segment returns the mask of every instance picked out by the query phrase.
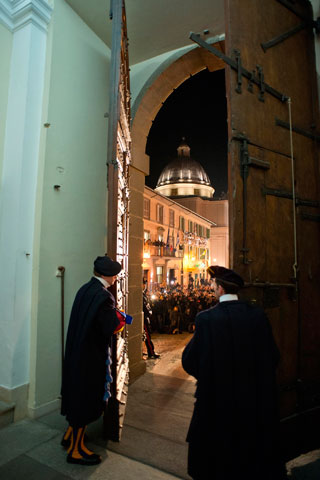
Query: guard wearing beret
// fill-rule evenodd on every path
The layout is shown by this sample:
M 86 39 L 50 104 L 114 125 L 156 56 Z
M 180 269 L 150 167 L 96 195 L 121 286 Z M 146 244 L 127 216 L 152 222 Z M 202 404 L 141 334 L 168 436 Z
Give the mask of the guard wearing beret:
M 286 478 L 284 468 L 278 457 L 277 438 L 277 400 L 275 376 L 279 355 L 269 322 L 263 310 L 238 299 L 238 290 L 244 286 L 243 279 L 232 270 L 218 266 L 212 266 L 207 270 L 211 277 L 211 286 L 218 302 L 215 306 L 198 314 L 196 318 L 194 335 L 183 351 L 182 362 L 184 370 L 197 379 L 196 400 L 187 438 L 189 444 L 188 473 L 194 480 L 276 480 Z
M 76 295 L 72 308 L 67 335 L 61 393 L 62 397 L 61 413 L 65 416 L 69 424 L 61 443 L 68 449 L 67 462 L 88 465 L 100 464 L 101 458 L 86 447 L 84 442 L 86 426 L 100 417 L 104 409 L 104 406 L 110 395 L 109 387 L 112 380 L 110 373 L 110 351 L 109 347 L 112 334 L 122 329 L 126 321 L 115 308 L 115 299 L 108 289 L 115 281 L 122 268 L 120 264 L 107 256 L 96 258 L 94 265 L 94 275 L 89 282 L 82 286 Z

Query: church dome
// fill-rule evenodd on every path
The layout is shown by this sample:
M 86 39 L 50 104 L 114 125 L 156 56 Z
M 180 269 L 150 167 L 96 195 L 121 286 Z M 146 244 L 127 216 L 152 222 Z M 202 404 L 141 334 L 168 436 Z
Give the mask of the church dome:
M 177 158 L 172 161 L 164 168 L 159 177 L 156 188 L 155 190 L 167 196 L 195 196 L 212 197 L 214 190 L 211 185 L 210 179 L 201 164 L 190 157 L 190 148 L 186 143 L 184 137 L 177 150 L 178 154 Z

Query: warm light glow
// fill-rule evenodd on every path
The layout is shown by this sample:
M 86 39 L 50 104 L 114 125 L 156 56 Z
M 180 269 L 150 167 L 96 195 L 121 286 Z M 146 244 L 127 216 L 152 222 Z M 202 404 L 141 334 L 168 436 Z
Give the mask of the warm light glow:
M 146 259 L 150 258 L 150 252 L 144 252 L 143 254 L 143 258 L 147 258 Z
M 213 261 L 216 262 L 217 260 L 218 259 L 214 258 Z
M 183 258 L 183 262 L 184 268 L 188 268 L 189 264 L 189 259 L 187 255 L 186 254 Z
M 152 294 L 154 295 L 151 295 L 151 299 L 153 300 L 156 299 L 156 295 Z

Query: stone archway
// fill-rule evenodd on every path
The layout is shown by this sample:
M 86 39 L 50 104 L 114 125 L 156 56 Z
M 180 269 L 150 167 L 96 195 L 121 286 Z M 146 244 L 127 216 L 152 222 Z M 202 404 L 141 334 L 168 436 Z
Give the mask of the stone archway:
M 191 76 L 207 68 L 211 72 L 225 68 L 223 61 L 216 57 L 205 49 L 198 47 L 190 51 L 174 61 L 158 75 L 152 83 L 146 82 L 134 105 L 134 117 L 132 123 L 132 150 L 133 166 L 137 160 L 140 165 L 143 158 L 143 164 L 146 168 L 145 173 L 149 174 L 149 159 L 145 153 L 147 137 L 153 121 L 164 102 L 172 92 Z M 224 52 L 224 41 L 213 44 L 218 49 Z M 161 70 L 161 66 L 157 71 Z
M 145 153 L 147 138 L 153 121 L 164 102 L 172 92 L 191 76 L 207 68 L 211 72 L 224 69 L 224 63 L 219 59 L 202 48 L 197 47 L 180 56 L 174 55 L 164 62 L 145 83 L 139 94 L 133 107 L 133 119 L 131 132 L 132 144 L 132 163 L 130 167 L 130 174 L 129 185 L 130 189 L 129 262 L 129 294 L 128 298 L 129 312 L 135 319 L 129 330 L 129 348 L 130 374 L 131 380 L 145 372 L 145 362 L 141 360 L 142 356 L 142 344 L 141 340 L 142 328 L 142 291 L 141 287 L 142 277 L 143 235 L 143 200 L 145 181 L 145 176 L 149 174 L 149 158 Z M 224 52 L 224 41 L 220 41 L 213 46 Z

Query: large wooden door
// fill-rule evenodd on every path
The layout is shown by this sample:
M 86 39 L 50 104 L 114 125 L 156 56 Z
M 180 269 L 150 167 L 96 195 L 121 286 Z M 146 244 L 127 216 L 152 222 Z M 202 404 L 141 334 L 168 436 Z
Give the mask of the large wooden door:
M 122 265 L 123 269 L 116 283 L 112 288 L 112 292 L 115 297 L 118 308 L 126 312 L 128 300 L 128 246 L 129 224 L 129 166 L 131 158 L 130 113 L 130 97 L 128 47 L 125 6 L 124 0 L 112 0 L 111 5 L 112 29 L 111 71 L 110 78 L 110 96 L 108 142 L 108 254 Z M 112 362 L 111 371 L 113 379 L 111 386 L 111 397 L 108 402 L 104 417 L 104 428 L 106 436 L 114 441 L 119 441 L 121 437 L 128 389 L 129 375 L 128 346 L 128 335 L 125 327 L 124 331 L 112 336 Z
M 228 106 L 228 164 L 230 231 L 230 265 L 244 277 L 246 284 L 243 294 L 248 300 L 262 305 L 269 316 L 281 355 L 281 362 L 278 375 L 282 444 L 287 459 L 320 445 L 319 429 L 320 411 L 320 205 L 319 146 L 320 139 L 319 106 L 317 95 L 313 31 L 319 32 L 319 22 L 313 21 L 310 1 L 304 0 L 225 0 L 226 38 L 226 52 L 222 53 L 202 40 L 199 36 L 192 34 L 191 38 L 199 44 L 224 60 L 226 64 L 226 87 Z
M 247 284 L 244 295 L 253 301 L 263 305 L 270 319 L 282 358 L 279 371 L 280 407 L 283 441 L 287 447 L 286 456 L 291 457 L 320 443 L 319 431 L 320 409 L 320 241 L 319 150 L 320 132 L 313 35 L 315 27 L 309 2 L 301 0 L 226 0 L 226 55 L 235 60 L 235 67 L 226 66 L 226 83 L 228 107 L 229 147 L 230 260 L 231 267 L 242 274 Z

